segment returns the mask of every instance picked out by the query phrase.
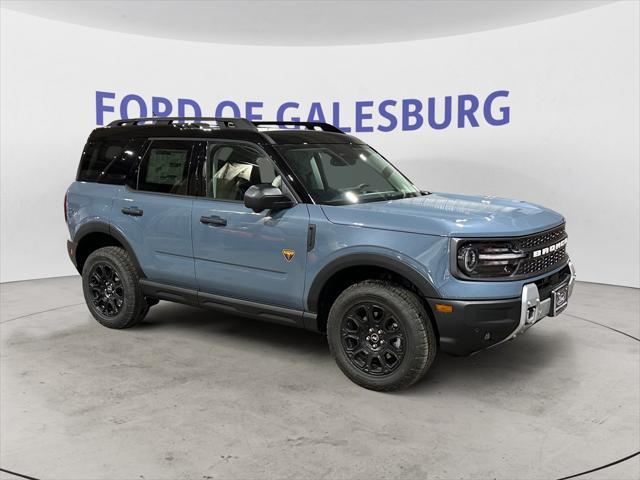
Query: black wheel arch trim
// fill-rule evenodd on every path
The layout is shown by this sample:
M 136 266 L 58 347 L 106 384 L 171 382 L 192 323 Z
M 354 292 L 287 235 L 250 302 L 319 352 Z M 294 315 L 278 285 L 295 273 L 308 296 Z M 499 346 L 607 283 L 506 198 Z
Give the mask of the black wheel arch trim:
M 76 232 L 72 240 L 76 248 L 75 254 L 76 258 L 76 268 L 81 272 L 77 265 L 77 248 L 85 236 L 94 233 L 103 233 L 112 237 L 122 245 L 130 257 L 142 279 L 145 277 L 144 272 L 138 260 L 132 247 L 123 234 L 106 222 L 96 220 L 92 220 L 82 225 Z
M 378 253 L 353 253 L 335 259 L 327 264 L 317 273 L 312 282 L 307 297 L 306 302 L 308 311 L 317 313 L 318 309 L 321 292 L 331 277 L 342 270 L 352 267 L 376 267 L 383 268 L 392 272 L 405 278 L 413 284 L 425 298 L 441 298 L 440 294 L 432 283 L 422 274 L 414 268 L 401 261 L 386 255 Z

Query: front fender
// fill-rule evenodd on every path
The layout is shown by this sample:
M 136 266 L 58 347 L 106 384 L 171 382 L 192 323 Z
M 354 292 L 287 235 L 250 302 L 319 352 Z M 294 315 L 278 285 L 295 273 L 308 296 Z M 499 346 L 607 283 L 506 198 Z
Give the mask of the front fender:
M 307 312 L 318 312 L 318 305 L 322 289 L 333 275 L 347 268 L 358 266 L 380 267 L 391 271 L 405 278 L 415 285 L 423 296 L 427 298 L 441 298 L 440 294 L 436 288 L 430 271 L 424 266 L 405 254 L 388 248 L 367 246 L 366 249 L 361 247 L 349 247 L 334 253 L 325 264 L 315 275 L 311 281 L 306 296 Z

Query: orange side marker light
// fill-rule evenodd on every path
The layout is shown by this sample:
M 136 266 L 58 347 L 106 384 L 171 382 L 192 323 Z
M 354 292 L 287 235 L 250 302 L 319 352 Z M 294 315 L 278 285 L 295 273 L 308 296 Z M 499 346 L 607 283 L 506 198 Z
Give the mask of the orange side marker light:
M 452 305 L 442 304 L 436 304 L 435 306 L 437 311 L 443 313 L 452 313 L 453 311 L 453 307 Z

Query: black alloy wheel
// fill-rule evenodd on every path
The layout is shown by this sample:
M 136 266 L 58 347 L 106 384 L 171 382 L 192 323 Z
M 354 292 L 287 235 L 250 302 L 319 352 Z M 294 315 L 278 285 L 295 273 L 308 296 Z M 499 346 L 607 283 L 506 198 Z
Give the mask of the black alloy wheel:
M 93 304 L 98 311 L 107 317 L 113 317 L 120 313 L 125 302 L 124 293 L 124 289 L 121 278 L 114 266 L 104 262 L 94 264 L 89 274 L 89 285 L 93 298 Z
M 406 351 L 406 334 L 404 329 L 391 311 L 380 303 L 368 302 L 361 302 L 352 307 L 343 318 L 341 329 L 342 344 L 352 365 L 362 371 L 371 375 L 387 375 L 394 371 L 401 363 Z

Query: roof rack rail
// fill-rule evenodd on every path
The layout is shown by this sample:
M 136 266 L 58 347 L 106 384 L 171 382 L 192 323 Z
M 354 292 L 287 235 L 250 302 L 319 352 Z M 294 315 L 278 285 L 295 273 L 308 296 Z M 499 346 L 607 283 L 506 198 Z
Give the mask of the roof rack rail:
M 338 128 L 328 123 L 323 122 L 305 121 L 254 121 L 252 122 L 255 127 L 266 126 L 302 126 L 309 130 L 315 130 L 319 129 L 323 131 L 336 133 L 340 133 L 344 134 L 344 132 Z
M 243 118 L 217 117 L 144 117 L 140 118 L 120 119 L 109 123 L 107 127 L 132 126 L 144 125 L 150 123 L 156 125 L 171 125 L 175 123 L 183 123 L 199 125 L 200 124 L 209 124 L 209 122 L 215 122 L 219 129 L 226 129 L 230 128 L 257 131 L 257 129 L 251 121 Z

